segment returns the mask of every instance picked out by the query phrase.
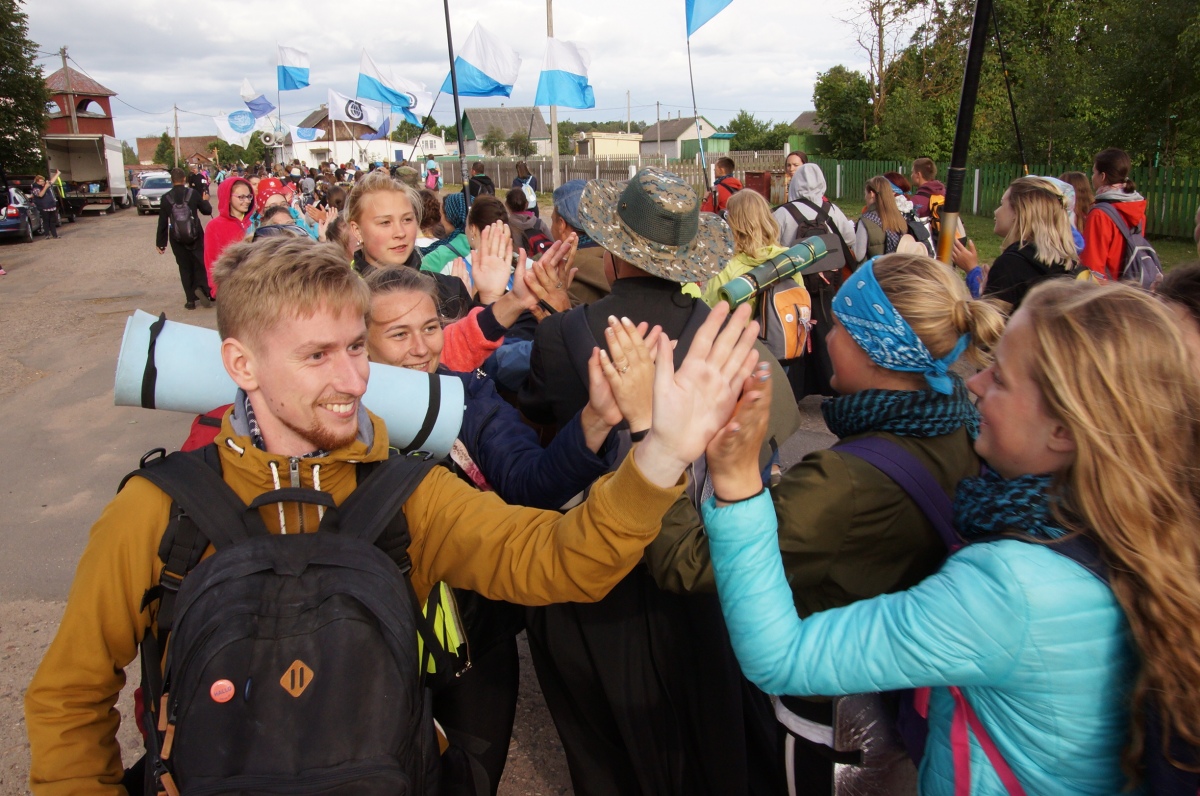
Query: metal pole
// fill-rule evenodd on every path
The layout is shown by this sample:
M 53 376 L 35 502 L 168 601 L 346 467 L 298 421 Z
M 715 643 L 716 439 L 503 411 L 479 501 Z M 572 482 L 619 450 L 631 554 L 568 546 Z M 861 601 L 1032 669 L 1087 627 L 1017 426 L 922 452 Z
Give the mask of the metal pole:
M 561 177 L 559 167 L 559 144 L 557 110 L 556 105 L 550 105 L 551 147 L 551 152 L 554 175 L 552 189 L 557 189 L 561 184 Z M 546 0 L 547 20 L 547 36 L 553 39 L 553 21 L 552 0 Z
M 1013 122 L 1016 141 L 1022 165 L 1024 175 L 1028 176 L 1029 170 L 1018 122 L 1015 104 L 1011 88 L 1011 84 L 995 6 L 993 5 L 991 14 L 995 32 L 997 47 L 1003 74 Z
M 176 167 L 180 167 L 180 159 L 181 157 L 179 135 L 178 112 L 177 105 L 173 105 L 174 117 L 174 142 L 175 164 Z
M 63 45 L 60 49 L 60 53 L 62 60 L 68 105 L 69 105 L 70 129 L 72 134 L 78 134 L 79 132 L 75 98 L 73 91 L 71 82 L 70 71 L 67 65 L 67 47 Z
M 661 145 L 661 102 L 656 100 L 656 132 L 657 136 L 656 149 L 656 155 L 661 158 L 662 154 Z
M 631 92 L 627 89 L 627 128 L 626 133 L 630 135 L 631 129 Z
M 993 0 L 976 0 L 973 22 L 962 87 L 951 160 L 946 183 L 946 198 L 941 215 L 941 232 L 938 243 L 938 259 L 947 264 L 952 262 L 953 243 L 957 236 L 962 196 L 965 182 L 966 163 L 984 53 L 988 36 L 988 25 Z
M 470 206 L 470 195 L 468 189 L 465 148 L 463 140 L 462 117 L 460 107 L 451 26 L 450 21 L 449 0 L 443 0 L 447 35 L 448 52 L 450 64 L 450 71 L 455 117 L 456 132 L 459 151 L 459 163 L 463 194 L 468 207 Z
M 336 122 L 329 118 L 329 114 L 327 109 L 327 119 L 329 120 L 332 133 L 333 159 L 335 166 L 335 171 L 341 165 L 338 159 L 337 144 Z

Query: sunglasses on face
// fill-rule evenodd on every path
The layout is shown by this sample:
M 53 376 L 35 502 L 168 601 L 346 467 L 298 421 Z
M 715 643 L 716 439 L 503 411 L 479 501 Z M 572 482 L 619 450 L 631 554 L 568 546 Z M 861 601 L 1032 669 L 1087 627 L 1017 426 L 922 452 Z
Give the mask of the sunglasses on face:
M 255 231 L 252 240 L 256 241 L 264 238 L 282 236 L 292 236 L 297 237 L 308 236 L 308 233 L 292 222 L 283 224 L 273 224 L 260 227 Z

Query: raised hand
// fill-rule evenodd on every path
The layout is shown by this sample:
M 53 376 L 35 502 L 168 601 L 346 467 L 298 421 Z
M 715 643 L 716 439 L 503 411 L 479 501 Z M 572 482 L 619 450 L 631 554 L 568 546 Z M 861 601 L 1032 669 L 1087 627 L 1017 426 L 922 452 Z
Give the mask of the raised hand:
M 466 263 L 463 258 L 459 257 L 454 259 L 450 267 L 450 275 L 459 278 L 463 283 L 471 296 L 475 296 L 475 289 L 471 275 L 467 268 Z
M 490 304 L 502 297 L 506 291 L 509 279 L 512 274 L 512 258 L 513 246 L 510 227 L 503 220 L 499 220 L 482 230 L 479 249 L 472 253 L 472 270 L 475 284 L 481 303 Z
M 762 489 L 762 480 L 758 465 L 762 442 L 766 434 L 770 412 L 770 367 L 766 362 L 758 364 L 755 370 L 743 383 L 742 393 L 733 416 L 708 445 L 706 452 L 708 471 L 719 503 L 739 501 L 755 495 Z
M 573 244 L 577 243 L 577 237 L 573 233 L 564 241 L 558 241 L 546 250 L 531 270 L 531 287 L 540 299 L 559 311 L 565 311 L 572 306 L 568 290 L 578 270 L 569 266 L 573 258 Z
M 739 307 L 730 319 L 727 305 L 720 302 L 697 332 L 678 373 L 673 366 L 670 342 L 663 336 L 659 337 L 654 390 L 652 425 L 647 439 L 633 451 L 639 468 L 651 482 L 664 487 L 674 484 L 687 466 L 703 452 L 710 441 L 732 416 L 743 385 L 757 363 L 758 355 L 753 346 L 758 333 L 758 322 L 749 321 L 752 311 L 748 304 Z M 721 325 L 728 317 L 730 322 L 721 330 Z
M 600 364 L 621 415 L 628 423 L 631 432 L 648 431 L 652 422 L 655 372 L 654 364 L 657 354 L 657 343 L 662 331 L 658 325 L 647 334 L 645 322 L 635 327 L 628 318 L 617 319 L 610 315 L 605 335 L 609 352 L 600 351 Z

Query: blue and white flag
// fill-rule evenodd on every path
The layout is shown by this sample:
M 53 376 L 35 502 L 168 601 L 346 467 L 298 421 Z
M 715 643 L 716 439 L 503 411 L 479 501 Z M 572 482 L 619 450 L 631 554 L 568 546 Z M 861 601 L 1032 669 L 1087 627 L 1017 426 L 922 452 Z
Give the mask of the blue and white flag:
M 516 52 L 485 31 L 480 25 L 476 24 L 454 62 L 459 96 L 511 96 L 522 59 Z M 448 73 L 441 89 L 443 93 L 452 93 L 452 81 Z
M 241 89 L 240 95 L 252 114 L 257 118 L 263 117 L 274 111 L 276 106 L 269 102 L 262 93 L 255 92 L 248 79 L 244 79 Z
M 328 92 L 328 103 L 327 108 L 330 120 L 362 124 L 377 130 L 385 123 L 385 114 L 380 108 L 362 104 L 355 99 L 341 94 L 331 89 Z
M 374 134 L 365 134 L 361 136 L 361 140 L 383 140 L 387 138 L 390 130 L 390 118 L 385 118 L 379 129 Z
M 243 147 L 248 145 L 251 135 L 256 129 L 256 120 L 253 114 L 246 110 L 238 110 L 223 116 L 218 116 L 214 118 L 219 137 L 228 143 Z
M 587 72 L 589 61 L 587 53 L 573 43 L 553 38 L 547 38 L 547 50 L 537 88 L 534 105 L 554 105 L 583 109 L 595 107 L 594 91 L 588 82 Z
M 358 98 L 376 100 L 390 105 L 393 112 L 402 114 L 406 120 L 417 126 L 421 125 L 420 117 L 428 114 L 432 111 L 433 97 L 426 89 L 424 84 L 402 79 L 380 69 L 363 49 L 360 65 L 356 94 Z
M 296 127 L 291 129 L 293 137 L 298 141 L 310 142 L 324 138 L 327 132 L 319 128 L 312 128 Z
M 731 3 L 733 0 L 685 0 L 685 8 L 687 27 L 687 36 L 689 37 Z
M 278 46 L 278 57 L 279 61 L 277 69 L 278 87 L 280 91 L 303 89 L 309 85 L 310 64 L 307 52 L 292 47 Z

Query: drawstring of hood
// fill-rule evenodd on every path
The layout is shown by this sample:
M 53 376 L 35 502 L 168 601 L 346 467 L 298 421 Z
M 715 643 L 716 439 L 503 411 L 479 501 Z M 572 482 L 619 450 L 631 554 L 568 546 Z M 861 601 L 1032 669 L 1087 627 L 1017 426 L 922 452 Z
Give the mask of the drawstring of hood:
M 274 461 L 268 462 L 272 475 L 274 490 L 278 490 L 282 487 L 279 475 L 278 464 Z M 282 501 L 276 504 L 278 508 L 281 534 L 287 534 L 286 526 L 284 506 Z

